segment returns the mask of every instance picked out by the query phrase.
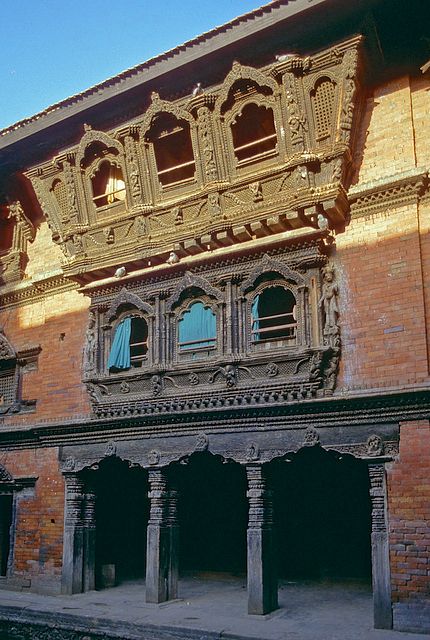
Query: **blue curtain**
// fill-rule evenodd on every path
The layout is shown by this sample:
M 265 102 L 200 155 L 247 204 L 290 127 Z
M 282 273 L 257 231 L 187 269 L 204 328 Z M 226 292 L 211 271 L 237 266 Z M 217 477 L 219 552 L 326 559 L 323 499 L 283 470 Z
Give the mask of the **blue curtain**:
M 251 309 L 252 319 L 252 331 L 258 331 L 260 327 L 259 316 L 259 312 L 258 308 L 260 296 L 256 295 L 252 303 Z M 260 333 L 255 333 L 251 335 L 253 340 L 260 340 Z
M 201 340 L 202 342 L 180 346 L 180 350 L 189 349 L 195 349 L 201 347 L 205 347 L 213 345 L 216 335 L 216 316 L 209 308 L 205 308 L 201 302 L 196 302 L 190 307 L 188 311 L 185 311 L 179 323 L 178 331 L 179 333 L 179 342 L 183 343 Z
M 108 361 L 108 368 L 114 367 L 118 369 L 127 369 L 131 367 L 130 352 L 131 320 L 129 317 L 121 321 L 117 327 L 115 333 Z

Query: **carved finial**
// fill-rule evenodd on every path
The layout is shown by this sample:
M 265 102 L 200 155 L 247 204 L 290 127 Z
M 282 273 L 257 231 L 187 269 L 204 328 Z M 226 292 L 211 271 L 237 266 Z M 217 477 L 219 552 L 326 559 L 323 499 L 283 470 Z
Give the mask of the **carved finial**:
M 192 92 L 192 96 L 194 97 L 198 95 L 200 95 L 205 92 L 204 91 L 200 82 L 198 82 L 194 88 Z
M 92 130 L 92 126 L 88 124 L 84 123 L 83 127 L 85 132 L 88 132 Z
M 160 97 L 158 93 L 159 92 L 152 92 L 151 95 L 151 101 L 154 103 L 158 101 L 160 101 Z

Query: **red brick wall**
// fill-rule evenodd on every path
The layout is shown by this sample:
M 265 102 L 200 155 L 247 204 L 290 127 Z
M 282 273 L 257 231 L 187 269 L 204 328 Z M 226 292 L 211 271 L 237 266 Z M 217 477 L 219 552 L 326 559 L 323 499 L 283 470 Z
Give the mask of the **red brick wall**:
M 353 219 L 344 232 L 337 236 L 337 255 L 342 333 L 342 355 L 338 387 L 343 390 L 421 385 L 429 382 L 430 316 L 430 208 L 428 203 L 400 205 L 388 204 L 378 212 Z M 354 156 L 355 171 L 352 183 L 359 186 L 382 180 L 390 181 L 401 173 L 428 166 L 430 155 L 427 131 L 430 124 L 430 81 L 424 79 L 410 81 L 407 77 L 397 79 L 377 88 L 368 99 Z
M 58 462 L 59 455 L 57 448 L 42 449 L 38 448 L 22 451 L 0 452 L 0 462 L 14 478 L 34 476 L 38 478 L 33 489 L 24 489 L 18 496 L 17 516 L 14 549 L 14 575 L 19 574 L 50 578 L 61 576 L 64 505 L 64 483 Z
M 400 602 L 426 595 L 430 597 L 430 425 L 430 421 L 402 422 L 400 429 L 400 455 L 388 473 L 388 492 L 390 539 L 391 571 L 394 602 Z
M 26 373 L 23 377 L 23 399 L 37 399 L 36 412 L 21 416 L 13 416 L 5 418 L 5 424 L 31 423 L 47 419 L 69 418 L 74 415 L 80 415 L 89 413 L 88 395 L 81 381 L 82 351 L 88 320 L 89 299 L 75 291 L 69 291 L 46 297 L 42 300 L 0 312 L 0 324 L 3 328 L 6 336 L 16 350 L 31 346 L 39 345 L 43 348 L 39 357 L 37 370 Z M 53 242 L 47 224 L 43 222 L 37 233 L 34 243 L 29 246 L 29 260 L 27 271 L 29 276 L 48 274 L 59 269 L 61 252 Z

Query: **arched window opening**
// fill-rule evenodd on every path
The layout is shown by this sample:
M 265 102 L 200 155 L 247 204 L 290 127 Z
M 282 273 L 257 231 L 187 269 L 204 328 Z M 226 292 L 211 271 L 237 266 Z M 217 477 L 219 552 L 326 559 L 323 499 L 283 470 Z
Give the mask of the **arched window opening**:
M 262 159 L 276 151 L 277 143 L 277 138 L 274 120 L 273 109 L 251 103 L 246 105 L 236 118 L 231 127 L 235 155 L 239 163 L 245 161 Z
M 13 496 L 11 495 L 0 494 L 0 576 L 6 576 L 7 572 L 10 550 L 10 533 L 12 522 L 12 516 Z
M 125 184 L 121 168 L 105 160 L 99 166 L 95 174 L 91 179 L 93 194 L 93 202 L 97 208 L 118 202 L 124 201 L 126 196 L 125 188 Z
M 258 84 L 256 81 L 249 78 L 242 78 L 235 81 L 229 90 L 227 100 L 222 104 L 220 112 L 222 116 L 229 112 L 239 101 L 249 100 L 250 98 L 258 96 L 263 97 L 268 97 L 273 95 L 273 91 L 267 86 Z
M 195 302 L 183 313 L 178 325 L 178 345 L 180 351 L 194 351 L 216 347 L 216 316 L 210 308 L 204 306 L 203 302 Z
M 251 338 L 252 342 L 256 342 L 281 339 L 295 341 L 297 326 L 296 301 L 294 295 L 291 291 L 281 286 L 267 287 L 261 294 L 256 295 L 253 301 L 251 311 L 252 319 Z
M 184 182 L 194 178 L 196 168 L 193 150 L 189 123 L 183 120 L 178 120 L 169 114 L 164 114 L 157 118 L 151 130 L 148 140 L 152 142 L 154 151 L 157 168 L 157 175 L 160 183 L 163 186 Z
M 114 336 L 108 362 L 108 368 L 114 371 L 130 369 L 132 367 L 141 367 L 143 362 L 146 360 L 148 351 L 148 326 L 146 320 L 140 317 L 131 317 L 127 316 L 117 325 Z
M 322 139 L 330 136 L 332 123 L 332 115 L 334 106 L 335 90 L 335 85 L 329 78 L 323 78 L 318 81 L 312 94 L 313 109 L 315 117 L 315 122 L 318 139 Z

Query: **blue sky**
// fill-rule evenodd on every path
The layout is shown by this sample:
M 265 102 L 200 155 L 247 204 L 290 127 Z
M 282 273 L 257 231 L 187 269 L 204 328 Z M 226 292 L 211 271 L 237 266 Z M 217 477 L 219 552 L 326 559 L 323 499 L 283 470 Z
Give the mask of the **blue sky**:
M 1 0 L 0 77 L 1 94 L 0 107 L 0 129 L 31 115 L 60 100 L 83 90 L 149 58 L 263 4 L 269 0 L 102 0 Z

